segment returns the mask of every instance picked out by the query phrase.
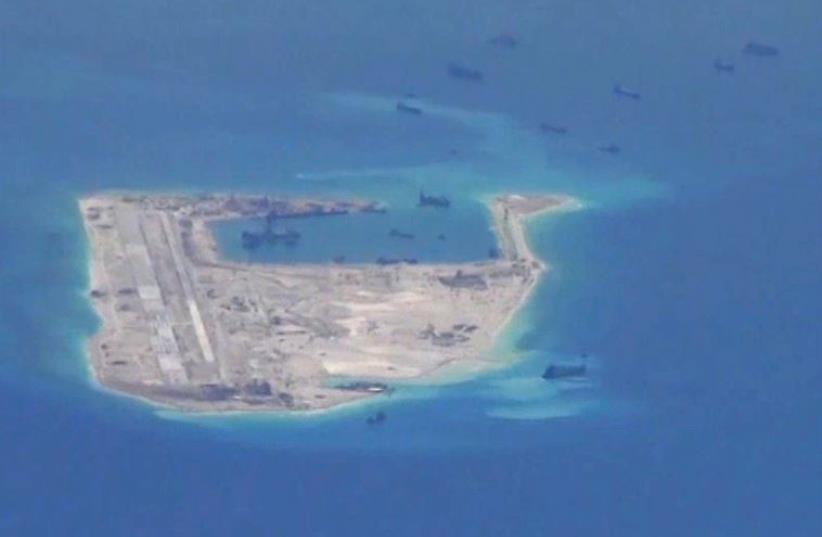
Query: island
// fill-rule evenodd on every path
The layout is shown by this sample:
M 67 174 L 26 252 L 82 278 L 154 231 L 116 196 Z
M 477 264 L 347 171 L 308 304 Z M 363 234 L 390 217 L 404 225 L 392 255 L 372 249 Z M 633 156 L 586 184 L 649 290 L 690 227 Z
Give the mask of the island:
M 210 226 L 214 221 L 242 218 L 342 217 L 351 213 L 385 210 L 375 202 L 355 200 L 277 199 L 268 196 L 200 195 L 136 195 L 132 193 L 100 193 L 78 200 L 90 246 L 90 297 L 102 323 L 88 344 L 92 375 L 102 387 L 172 409 L 191 412 L 296 411 L 321 410 L 390 392 L 394 381 L 429 378 L 456 367 L 478 372 L 499 364 L 489 355 L 500 332 L 530 295 L 547 266 L 530 251 L 524 227 L 526 217 L 574 205 L 573 197 L 501 195 L 489 203 L 498 239 L 497 254 L 471 263 L 275 264 L 234 262 L 222 257 Z

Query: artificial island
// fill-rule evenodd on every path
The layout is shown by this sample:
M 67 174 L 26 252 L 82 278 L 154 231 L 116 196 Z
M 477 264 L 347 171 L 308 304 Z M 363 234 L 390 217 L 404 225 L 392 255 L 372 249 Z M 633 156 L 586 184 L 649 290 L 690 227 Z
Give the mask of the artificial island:
M 222 257 L 210 225 L 216 221 L 244 218 L 286 219 L 304 217 L 341 218 L 350 213 L 386 210 L 373 202 L 353 200 L 276 199 L 266 196 L 203 195 L 199 196 L 102 193 L 81 198 L 80 207 L 90 245 L 90 296 L 103 324 L 88 346 L 93 375 L 103 387 L 177 410 L 197 412 L 322 410 L 390 391 L 392 381 L 432 377 L 453 367 L 478 372 L 500 363 L 489 354 L 499 333 L 530 295 L 546 266 L 530 251 L 523 226 L 526 216 L 575 205 L 574 199 L 564 196 L 499 196 L 490 203 L 498 244 L 496 255 L 471 263 L 427 264 L 409 260 L 380 260 L 371 264 L 272 264 L 233 262 Z M 436 197 L 420 199 L 438 205 Z

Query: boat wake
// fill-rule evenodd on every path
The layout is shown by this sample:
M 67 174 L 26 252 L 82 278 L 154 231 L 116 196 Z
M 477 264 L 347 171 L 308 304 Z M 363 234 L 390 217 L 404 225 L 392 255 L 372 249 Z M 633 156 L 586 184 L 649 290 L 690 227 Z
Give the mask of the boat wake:
M 538 376 L 527 376 L 502 379 L 490 382 L 484 394 L 495 402 L 486 412 L 487 416 L 495 418 L 526 420 L 539 420 L 574 416 L 594 410 L 599 403 L 594 394 L 594 383 L 588 378 L 577 378 L 547 381 Z

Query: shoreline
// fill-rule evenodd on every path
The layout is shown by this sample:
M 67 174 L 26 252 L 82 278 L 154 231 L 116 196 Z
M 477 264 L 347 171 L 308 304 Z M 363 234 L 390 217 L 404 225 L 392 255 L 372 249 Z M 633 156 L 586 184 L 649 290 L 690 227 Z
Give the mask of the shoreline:
M 500 250 L 504 252 L 504 261 L 481 261 L 473 263 L 452 263 L 380 268 L 361 263 L 339 268 L 335 273 L 342 278 L 365 274 L 396 274 L 400 279 L 410 277 L 414 281 L 423 276 L 425 270 L 441 274 L 455 269 L 457 276 L 446 279 L 470 278 L 460 276 L 461 267 L 471 266 L 476 270 L 500 269 L 508 262 L 517 270 L 525 270 L 515 301 L 500 311 L 506 315 L 488 327 L 490 332 L 480 340 L 488 342 L 484 351 L 470 356 L 458 354 L 449 357 L 445 356 L 425 366 L 422 361 L 411 369 L 400 369 L 387 375 L 391 368 L 381 375 L 341 374 L 349 378 L 370 378 L 377 382 L 409 382 L 422 385 L 427 381 L 432 385 L 438 385 L 437 377 L 447 377 L 450 370 L 463 369 L 467 378 L 504 365 L 487 357 L 498 343 L 501 335 L 508 330 L 512 321 L 530 299 L 534 289 L 549 266 L 535 255 L 528 242 L 526 226 L 528 221 L 547 214 L 580 208 L 579 202 L 570 196 L 502 196 L 496 198 L 493 204 L 485 204 L 491 212 Z M 96 201 L 117 199 L 107 193 L 91 195 L 78 201 L 78 206 L 83 214 L 84 227 L 89 239 L 89 284 L 93 305 L 102 325 L 88 341 L 88 361 L 92 381 L 97 389 L 134 399 L 160 410 L 183 415 L 212 416 L 274 414 L 310 416 L 373 401 L 381 392 L 348 392 L 341 394 L 338 388 L 328 401 L 315 402 L 306 407 L 275 408 L 255 406 L 238 407 L 231 401 L 214 405 L 199 403 L 191 404 L 161 396 L 148 385 L 148 393 L 111 379 L 105 375 L 112 372 L 101 366 L 99 343 L 112 333 L 112 325 L 116 323 L 117 315 L 112 308 L 100 304 L 102 293 L 99 288 L 113 289 L 105 264 L 112 262 L 100 254 L 99 244 L 95 244 L 95 231 L 90 214 L 97 214 Z M 211 268 L 211 263 L 220 270 L 241 271 L 253 274 L 257 271 L 300 278 L 311 271 L 335 272 L 325 264 L 310 264 L 285 266 L 228 262 L 221 258 L 213 235 L 206 224 L 197 230 L 197 224 L 204 224 L 215 219 L 229 219 L 238 217 L 234 215 L 206 215 L 191 228 L 202 233 L 198 246 L 202 249 L 186 252 L 194 266 L 184 271 L 196 272 Z M 201 330 L 207 339 L 214 326 L 207 311 L 204 318 L 208 329 L 201 323 Z M 155 194 L 139 196 L 140 203 L 150 200 L 164 200 L 163 195 Z M 164 226 L 178 223 L 180 218 L 163 217 Z M 331 203 L 313 198 L 306 203 Z M 202 196 L 207 200 L 220 200 L 219 196 Z M 358 311 L 356 303 L 348 303 L 348 307 Z M 352 365 L 354 371 L 364 371 L 361 366 Z M 358 205 L 369 210 L 376 204 Z M 152 217 L 155 207 L 145 213 Z M 327 362 L 328 366 L 346 362 Z M 202 298 L 196 294 L 195 305 Z M 182 250 L 191 245 L 183 243 Z M 325 352 L 334 352 L 332 346 Z M 189 293 L 196 293 L 193 287 Z M 445 276 L 435 276 L 443 280 Z M 95 210 L 89 214 L 90 207 Z
M 515 216 L 517 223 L 514 230 L 523 249 L 527 252 L 529 257 L 540 264 L 540 274 L 534 281 L 531 287 L 521 300 L 494 334 L 494 339 L 498 339 L 507 330 L 508 326 L 529 301 L 533 292 L 541 281 L 542 273 L 550 271 L 550 264 L 538 257 L 533 251 L 529 240 L 527 227 L 529 223 L 551 214 L 580 210 L 583 208 L 583 204 L 576 198 L 569 196 L 554 196 L 562 201 L 555 207 L 545 207 L 527 214 Z M 495 213 L 493 206 L 488 206 L 494 216 L 494 231 L 500 229 L 499 215 Z

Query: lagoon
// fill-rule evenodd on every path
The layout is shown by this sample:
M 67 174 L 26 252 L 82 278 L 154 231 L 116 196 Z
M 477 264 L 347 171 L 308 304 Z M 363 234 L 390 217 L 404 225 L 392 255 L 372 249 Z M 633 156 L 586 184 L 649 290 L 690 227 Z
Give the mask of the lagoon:
M 214 223 L 212 227 L 221 251 L 229 260 L 238 261 L 291 264 L 308 263 L 330 263 L 341 258 L 347 263 L 373 263 L 380 257 L 395 259 L 415 259 L 422 263 L 456 263 L 486 260 L 496 248 L 497 241 L 492 228 L 490 214 L 486 206 L 478 202 L 460 200 L 460 204 L 449 209 L 419 208 L 411 206 L 391 207 L 384 213 L 364 213 L 284 219 L 275 223 L 273 229 L 277 231 L 294 230 L 301 235 L 295 244 L 277 243 L 271 244 L 264 243 L 255 250 L 244 250 L 241 238 L 243 231 L 260 232 L 265 229 L 265 219 L 226 220 Z

